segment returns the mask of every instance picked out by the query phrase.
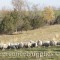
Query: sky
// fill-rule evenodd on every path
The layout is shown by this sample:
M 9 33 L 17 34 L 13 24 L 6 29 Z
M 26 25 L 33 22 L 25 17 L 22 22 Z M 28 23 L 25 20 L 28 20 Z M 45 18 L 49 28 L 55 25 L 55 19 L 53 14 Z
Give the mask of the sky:
M 30 4 L 35 4 L 33 3 L 38 4 L 40 4 L 40 7 L 52 6 L 58 8 L 60 8 L 60 0 L 29 0 L 30 2 Z M 13 7 L 11 1 L 13 0 L 0 0 L 0 9 L 4 9 L 4 8 L 8 9 L 12 9 Z

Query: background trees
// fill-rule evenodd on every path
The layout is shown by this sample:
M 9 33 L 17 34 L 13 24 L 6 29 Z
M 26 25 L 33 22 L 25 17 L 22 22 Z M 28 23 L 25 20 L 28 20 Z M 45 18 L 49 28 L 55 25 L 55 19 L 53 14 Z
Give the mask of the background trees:
M 40 12 L 41 12 L 38 5 L 33 5 L 32 8 L 32 10 L 29 17 L 30 17 L 29 20 L 30 18 L 30 23 L 33 29 L 39 28 L 40 27 L 44 25 L 44 22 L 42 16 L 41 17 Z
M 44 7 L 43 15 L 43 19 L 49 24 L 53 23 L 55 19 L 55 17 L 53 9 L 50 7 L 46 7 L 45 9 Z
M 0 31 L 3 33 L 9 33 L 9 34 L 13 32 L 15 27 L 14 28 L 13 21 L 15 19 L 12 19 L 14 18 L 9 15 L 8 15 L 4 17 L 0 25 Z
M 24 0 L 12 0 L 12 5 L 13 3 L 14 9 L 16 9 L 18 11 L 22 11 L 22 10 L 25 5 L 25 4 Z
M 23 31 L 23 30 L 28 31 L 26 30 L 36 29 L 41 27 L 45 25 L 46 24 L 51 25 L 52 24 L 59 23 L 60 25 L 59 21 L 60 23 L 60 15 L 56 13 L 58 12 L 52 9 L 54 8 L 48 7 L 44 8 L 42 12 L 42 10 L 40 10 L 39 5 L 33 4 L 35 5 L 29 6 L 29 5 L 26 0 L 12 0 L 12 4 L 14 8 L 14 9 L 10 11 L 6 10 L 7 11 L 1 10 L 3 11 L 0 17 L 1 18 L 0 22 L 0 32 L 11 34 L 14 32 Z M 3 17 L 1 17 L 1 16 L 2 16 Z
M 55 24 L 60 24 L 60 15 L 58 15 L 55 21 Z

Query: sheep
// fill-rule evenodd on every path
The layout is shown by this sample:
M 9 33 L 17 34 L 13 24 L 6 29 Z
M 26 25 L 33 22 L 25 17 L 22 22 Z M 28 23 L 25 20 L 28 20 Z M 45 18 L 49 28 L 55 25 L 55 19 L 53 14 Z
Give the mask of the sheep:
M 9 44 L 3 44 L 3 50 L 7 49 L 8 45 Z
M 32 44 L 31 42 L 25 42 L 24 45 L 25 48 L 30 48 Z
M 24 42 L 24 46 L 22 47 L 27 48 L 28 48 L 27 42 Z
M 14 43 L 15 48 L 18 49 L 19 49 L 19 43 Z
M 57 41 L 53 41 L 55 42 L 55 46 L 57 46 Z
M 50 41 L 44 41 L 46 42 L 42 42 L 42 46 L 49 47 L 50 45 Z
M 3 49 L 3 45 L 1 43 L 0 45 L 0 49 L 2 50 Z
M 47 43 L 43 43 L 42 46 L 49 47 L 49 44 Z
M 7 49 L 15 49 L 15 46 L 11 45 L 12 46 L 8 46 Z
M 30 48 L 32 44 L 33 43 L 28 42 L 28 47 Z
M 8 49 L 16 49 L 15 45 L 12 43 L 10 43 L 7 48 Z
M 37 44 L 37 43 L 38 42 L 35 42 L 31 44 L 31 48 L 39 46 Z
M 8 49 L 14 49 L 27 48 L 31 48 L 41 46 L 47 47 L 52 46 L 60 46 L 60 42 L 55 41 L 51 40 L 53 41 L 42 41 L 38 40 L 37 42 L 32 41 L 28 42 L 14 43 L 10 43 L 6 44 L 0 43 L 0 48 L 1 50 Z
M 22 42 L 20 43 L 9 43 L 7 49 L 19 49 L 23 47 L 23 43 Z
M 8 45 L 9 44 L 0 43 L 0 49 L 3 50 L 7 49 Z
M 18 44 L 18 49 L 23 48 L 24 44 L 23 42 L 22 42 Z
M 56 46 L 57 45 L 57 41 L 52 41 L 54 40 L 50 41 L 50 46 Z
M 57 41 L 57 46 L 60 46 L 60 40 L 58 43 Z
M 37 43 L 38 46 L 42 46 L 42 41 L 38 40 Z

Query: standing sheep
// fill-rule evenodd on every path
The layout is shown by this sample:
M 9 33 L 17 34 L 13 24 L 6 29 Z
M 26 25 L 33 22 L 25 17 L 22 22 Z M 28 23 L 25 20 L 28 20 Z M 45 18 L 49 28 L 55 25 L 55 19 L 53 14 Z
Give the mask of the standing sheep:
M 60 40 L 58 43 L 57 41 L 57 46 L 60 46 Z
M 56 46 L 57 45 L 57 41 L 52 41 L 54 40 L 50 41 L 50 46 Z
M 46 42 L 42 42 L 42 46 L 49 47 L 50 45 L 50 41 L 44 41 Z
M 33 42 L 35 43 L 32 43 L 31 47 L 34 48 L 32 47 L 37 47 L 37 45 L 38 47 L 37 42 Z
M 3 44 L 3 49 L 7 49 L 8 45 L 9 44 Z
M 22 42 L 18 44 L 18 49 L 19 49 L 24 47 L 24 43 Z
M 3 44 L 0 43 L 0 48 L 2 51 L 3 47 Z
M 8 49 L 16 49 L 15 45 L 13 44 L 15 43 L 10 43 L 7 48 Z
M 42 46 L 42 41 L 38 40 L 37 43 L 38 46 Z

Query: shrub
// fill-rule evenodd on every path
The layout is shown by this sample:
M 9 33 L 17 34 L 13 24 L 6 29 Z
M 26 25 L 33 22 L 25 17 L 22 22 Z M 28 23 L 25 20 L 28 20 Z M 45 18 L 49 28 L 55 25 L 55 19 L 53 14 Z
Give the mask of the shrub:
M 8 15 L 4 17 L 0 25 L 0 31 L 6 33 L 12 33 L 14 30 L 13 19 L 14 21 L 13 17 L 12 17 L 9 15 Z
M 55 21 L 55 24 L 60 24 L 60 15 L 58 16 L 57 17 Z
M 33 28 L 34 29 L 38 28 L 44 25 L 45 24 L 42 18 L 43 17 L 38 16 L 34 16 L 33 20 L 32 18 L 31 21 L 31 25 Z
M 32 29 L 32 28 L 29 21 L 28 20 L 24 20 L 24 22 L 21 29 L 23 30 L 27 30 L 25 31 Z

